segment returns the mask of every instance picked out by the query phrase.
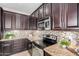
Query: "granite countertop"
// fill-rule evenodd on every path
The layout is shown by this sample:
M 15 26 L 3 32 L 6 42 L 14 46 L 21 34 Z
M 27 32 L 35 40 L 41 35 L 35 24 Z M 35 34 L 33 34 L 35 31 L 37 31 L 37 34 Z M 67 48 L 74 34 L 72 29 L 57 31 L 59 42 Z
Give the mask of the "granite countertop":
M 25 39 L 29 39 L 27 38 L 16 38 L 12 39 L 1 39 L 0 41 L 5 41 L 16 40 Z
M 64 48 L 62 48 L 57 44 L 53 45 L 52 45 L 48 47 L 44 48 L 44 51 L 51 55 L 52 56 L 76 56 L 76 54 L 71 52 L 71 51 L 68 50 Z

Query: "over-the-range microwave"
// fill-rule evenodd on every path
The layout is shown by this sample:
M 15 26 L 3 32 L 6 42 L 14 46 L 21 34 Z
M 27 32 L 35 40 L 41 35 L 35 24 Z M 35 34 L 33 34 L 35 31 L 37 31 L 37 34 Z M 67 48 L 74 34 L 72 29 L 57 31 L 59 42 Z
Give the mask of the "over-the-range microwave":
M 51 19 L 52 18 L 48 17 L 44 19 L 43 19 L 37 23 L 38 30 L 51 30 Z

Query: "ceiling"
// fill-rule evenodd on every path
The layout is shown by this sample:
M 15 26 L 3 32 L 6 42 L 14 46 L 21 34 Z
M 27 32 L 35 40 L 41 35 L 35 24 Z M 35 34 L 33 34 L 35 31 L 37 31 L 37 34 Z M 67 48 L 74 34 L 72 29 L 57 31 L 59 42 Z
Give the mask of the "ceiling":
M 5 10 L 15 12 L 24 14 L 29 15 L 39 7 L 42 3 L 0 3 L 0 7 L 1 7 Z

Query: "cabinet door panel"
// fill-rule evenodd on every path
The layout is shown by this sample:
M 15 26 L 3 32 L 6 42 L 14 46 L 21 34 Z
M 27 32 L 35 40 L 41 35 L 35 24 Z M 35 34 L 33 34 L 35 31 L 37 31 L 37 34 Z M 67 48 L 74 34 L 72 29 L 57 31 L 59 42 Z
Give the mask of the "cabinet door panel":
M 38 18 L 38 10 L 37 10 L 34 12 L 35 16 L 34 17 Z
M 42 19 L 43 17 L 44 12 L 43 5 L 39 8 L 39 19 Z
M 16 28 L 16 15 L 14 13 L 12 16 L 12 22 L 11 27 L 12 25 L 12 30 L 15 30 Z
M 11 29 L 11 23 L 12 15 L 9 13 L 4 13 L 5 23 L 5 29 Z
M 45 3 L 44 6 L 44 17 L 52 16 L 51 15 L 51 3 Z
M 21 25 L 20 27 L 20 15 L 18 14 L 16 14 L 16 29 L 20 29 Z
M 33 17 L 30 17 L 29 20 L 29 29 L 32 30 L 36 30 L 37 28 L 37 18 Z
M 29 17 L 26 15 L 21 15 L 21 29 L 24 30 L 28 30 L 29 26 Z
M 73 27 L 78 26 L 77 19 L 77 4 L 75 3 L 70 3 L 72 4 L 68 4 L 68 8 L 67 21 L 67 27 Z
M 53 4 L 55 5 L 51 8 L 55 7 L 54 8 L 52 11 L 54 12 L 52 14 L 54 15 L 52 16 L 54 21 L 54 29 L 60 29 L 61 25 L 60 22 L 61 24 L 60 12 L 60 4 L 56 3 L 58 4 Z

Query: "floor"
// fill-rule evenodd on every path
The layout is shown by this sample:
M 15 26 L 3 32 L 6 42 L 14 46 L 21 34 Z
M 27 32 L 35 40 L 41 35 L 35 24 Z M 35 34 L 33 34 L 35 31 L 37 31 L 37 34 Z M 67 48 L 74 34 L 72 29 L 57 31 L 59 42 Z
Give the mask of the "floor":
M 21 52 L 11 55 L 12 56 L 31 56 L 29 52 L 28 51 L 28 50 Z

